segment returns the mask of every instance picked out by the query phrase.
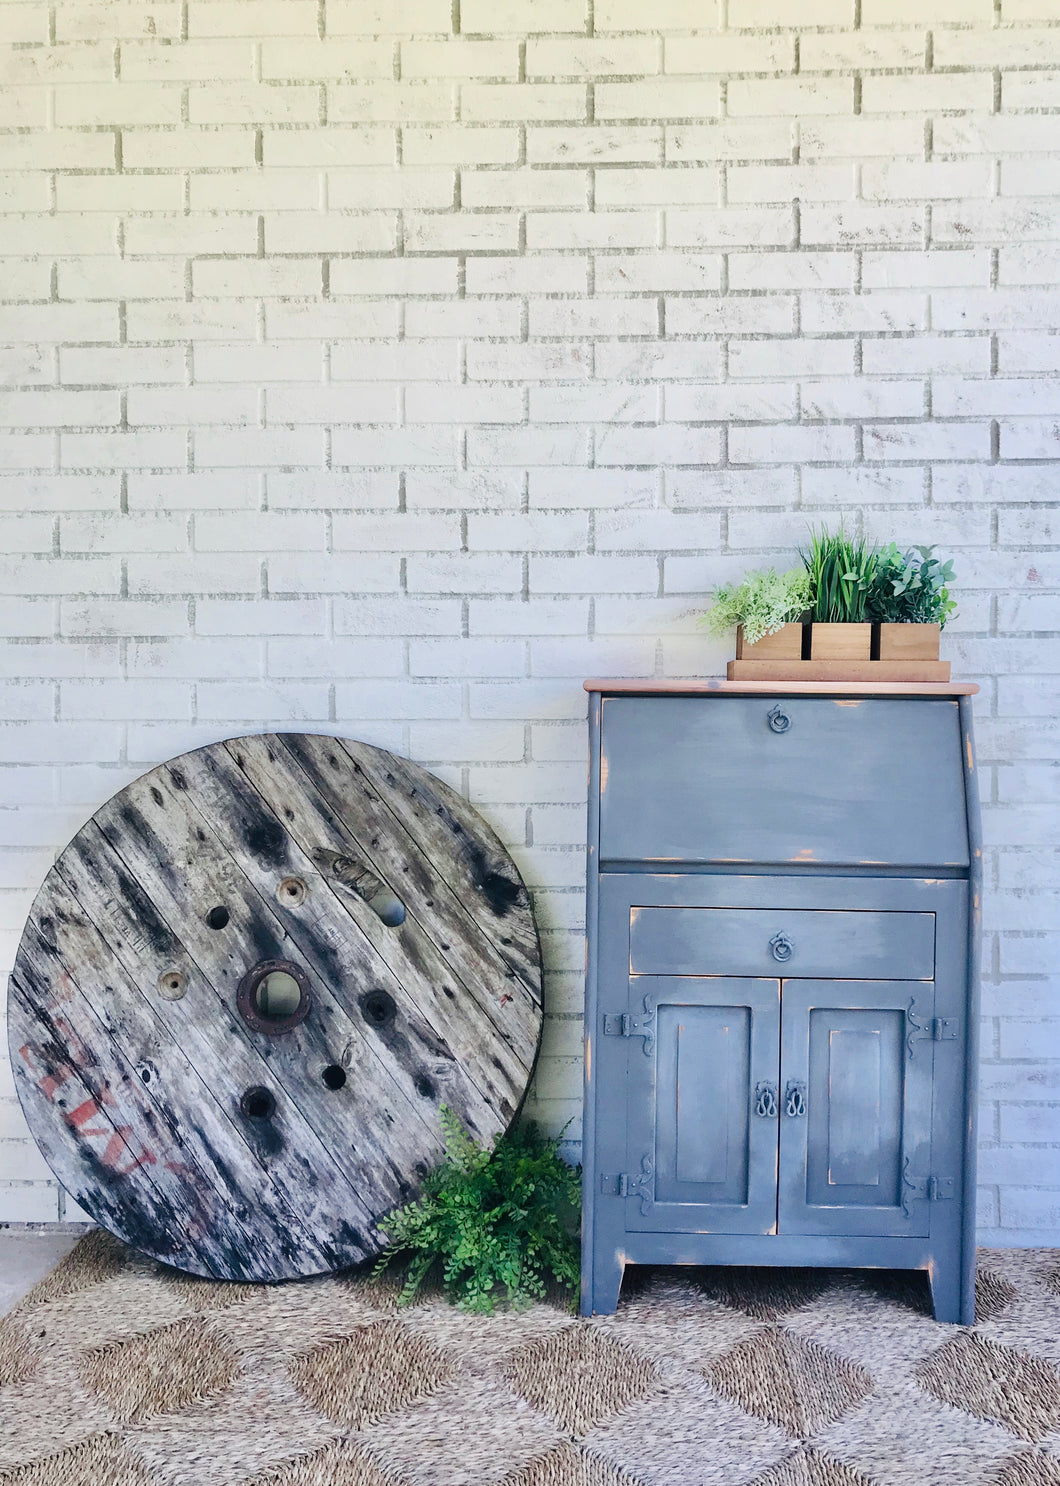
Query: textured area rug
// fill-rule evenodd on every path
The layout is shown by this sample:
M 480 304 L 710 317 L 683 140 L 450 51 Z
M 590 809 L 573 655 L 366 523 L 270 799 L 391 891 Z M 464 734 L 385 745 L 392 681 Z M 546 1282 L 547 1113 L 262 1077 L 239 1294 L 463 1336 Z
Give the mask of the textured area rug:
M 485 1319 L 462 1315 L 433 1294 L 412 1309 L 396 1310 L 393 1291 L 350 1274 L 268 1288 L 217 1284 L 166 1271 L 97 1231 L 0 1323 L 0 1482 L 28 1486 L 914 1486 L 1060 1486 L 1060 1251 L 981 1251 L 978 1321 L 974 1330 L 937 1324 L 930 1317 L 924 1277 L 840 1271 L 630 1270 L 618 1315 L 582 1322 L 555 1305 Z

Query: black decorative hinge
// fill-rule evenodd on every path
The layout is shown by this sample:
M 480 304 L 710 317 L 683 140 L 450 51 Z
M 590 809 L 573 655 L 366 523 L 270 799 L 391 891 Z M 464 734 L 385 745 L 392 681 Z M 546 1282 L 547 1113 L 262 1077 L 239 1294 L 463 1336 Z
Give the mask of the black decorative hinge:
M 919 1040 L 931 1040 L 937 1042 L 957 1040 L 959 1035 L 959 1019 L 933 1017 L 929 1022 L 920 1020 L 915 1013 L 915 998 L 910 998 L 906 1014 L 907 1038 L 907 1048 L 910 1058 L 914 1055 L 914 1043 Z
M 603 1016 L 603 1031 L 605 1036 L 640 1037 L 644 1039 L 643 1050 L 645 1054 L 650 1056 L 654 1048 L 656 1008 L 649 998 L 645 998 L 645 1015 L 634 1015 L 627 1012 Z
M 616 1176 L 602 1175 L 600 1181 L 602 1194 L 625 1198 L 640 1196 L 641 1212 L 645 1215 L 651 1211 L 653 1206 L 652 1185 L 654 1170 L 653 1162 L 650 1156 L 644 1155 L 641 1162 L 642 1169 L 641 1174 L 622 1173 Z
M 955 1179 L 951 1177 L 941 1177 L 934 1175 L 919 1179 L 912 1178 L 907 1174 L 911 1158 L 907 1157 L 904 1163 L 902 1181 L 903 1185 L 902 1204 L 903 1211 L 906 1217 L 910 1216 L 909 1203 L 915 1200 L 925 1200 L 935 1202 L 953 1199 L 955 1194 Z

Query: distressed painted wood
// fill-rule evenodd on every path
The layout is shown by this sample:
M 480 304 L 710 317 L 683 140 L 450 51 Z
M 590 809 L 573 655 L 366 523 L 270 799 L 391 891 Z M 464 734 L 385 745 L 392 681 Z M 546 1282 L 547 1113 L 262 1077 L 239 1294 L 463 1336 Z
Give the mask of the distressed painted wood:
M 219 742 L 164 764 L 122 790 L 85 825 L 55 863 L 33 905 L 19 949 L 9 995 L 9 1031 L 16 1086 L 32 1131 L 59 1180 L 98 1222 L 145 1252 L 183 1270 L 219 1278 L 271 1281 L 336 1270 L 377 1253 L 384 1240 L 378 1224 L 393 1207 L 415 1197 L 424 1174 L 442 1155 L 439 1106 L 449 1105 L 478 1140 L 489 1141 L 507 1127 L 522 1101 L 536 1058 L 541 1026 L 541 962 L 529 898 L 514 865 L 484 820 L 427 772 L 379 750 L 330 738 L 275 735 Z
M 968 690 L 905 692 L 776 689 L 771 696 L 699 686 L 587 683 L 591 696 L 585 1075 L 583 1314 L 614 1310 L 627 1263 L 859 1265 L 926 1270 L 938 1319 L 970 1325 L 974 1318 L 975 1069 L 981 853 Z M 748 734 L 746 719 L 777 705 L 792 722 L 774 741 L 802 736 L 797 763 L 764 764 L 770 743 Z M 871 718 L 872 728 L 843 729 L 842 716 Z M 910 795 L 921 795 L 922 820 L 904 813 Z M 904 846 L 888 817 L 887 804 L 905 832 Z M 854 781 L 859 761 L 866 764 L 859 796 Z
M 769 697 L 604 697 L 602 717 L 601 854 L 603 861 L 873 864 L 897 867 L 932 865 L 968 866 L 958 709 L 952 700 L 790 697 L 780 691 Z M 665 739 L 665 766 L 658 754 Z

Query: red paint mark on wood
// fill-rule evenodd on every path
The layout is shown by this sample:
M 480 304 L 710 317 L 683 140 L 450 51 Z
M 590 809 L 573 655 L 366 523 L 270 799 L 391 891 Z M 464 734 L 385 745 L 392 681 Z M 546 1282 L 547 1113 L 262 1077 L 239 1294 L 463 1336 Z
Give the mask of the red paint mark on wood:
M 112 1094 L 104 1088 L 98 1100 L 88 1099 L 66 1115 L 67 1121 L 83 1140 L 104 1142 L 102 1151 L 96 1152 L 99 1161 L 118 1175 L 128 1175 L 141 1167 L 157 1163 L 157 1157 L 150 1149 L 142 1145 L 137 1155 L 129 1138 L 133 1136 L 133 1127 L 129 1125 L 113 1126 L 105 1120 L 101 1124 L 93 1126 L 89 1123 L 101 1115 L 103 1106 L 113 1106 L 115 1102 Z

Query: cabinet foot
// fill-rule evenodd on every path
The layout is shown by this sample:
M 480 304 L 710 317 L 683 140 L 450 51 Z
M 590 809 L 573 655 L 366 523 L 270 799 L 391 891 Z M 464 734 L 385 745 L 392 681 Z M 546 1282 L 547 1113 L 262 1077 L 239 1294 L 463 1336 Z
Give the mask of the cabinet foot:
M 931 1294 L 934 1317 L 936 1321 L 964 1325 L 974 1325 L 974 1299 L 966 1305 L 962 1296 L 962 1274 L 960 1265 L 952 1262 L 941 1263 L 936 1260 L 927 1270 Z
M 598 1254 L 594 1256 L 592 1282 L 587 1293 L 583 1291 L 582 1314 L 613 1314 L 617 1307 L 624 1271 L 624 1261 L 612 1254 L 602 1255 Z

